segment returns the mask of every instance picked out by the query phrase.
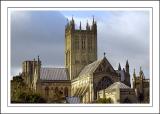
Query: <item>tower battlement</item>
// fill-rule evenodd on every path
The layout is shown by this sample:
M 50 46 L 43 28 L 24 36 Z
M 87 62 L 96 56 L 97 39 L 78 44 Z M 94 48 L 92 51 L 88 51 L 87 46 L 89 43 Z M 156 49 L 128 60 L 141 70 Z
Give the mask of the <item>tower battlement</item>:
M 41 62 L 39 58 L 39 55 L 37 60 L 33 59 L 35 60 L 28 60 L 23 62 L 22 65 L 22 73 L 25 78 L 26 84 L 31 85 L 31 84 L 34 79 L 34 77 L 33 77 L 35 73 L 36 72 L 39 77 L 40 74 Z
M 92 23 L 90 26 L 87 19 L 86 27 L 87 28 L 83 29 L 82 28 L 81 20 L 79 26 L 76 30 L 75 25 L 76 25 L 74 20 L 72 16 L 72 20 L 69 21 L 67 18 L 67 23 L 65 27 L 65 30 L 68 31 L 73 30 L 71 31 L 76 31 L 83 32 L 88 31 L 97 32 L 97 23 L 94 19 L 94 16 L 93 19 Z

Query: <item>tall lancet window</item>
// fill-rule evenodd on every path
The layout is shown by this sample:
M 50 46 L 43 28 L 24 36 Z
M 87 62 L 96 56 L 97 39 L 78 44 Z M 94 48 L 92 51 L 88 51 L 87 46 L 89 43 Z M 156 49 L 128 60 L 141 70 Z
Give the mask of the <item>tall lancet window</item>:
M 68 60 L 67 62 L 68 56 L 66 51 L 66 65 L 68 65 Z
M 45 96 L 48 97 L 49 95 L 49 88 L 47 87 L 45 87 Z
M 85 38 L 83 36 L 82 41 L 82 49 L 85 49 Z
M 88 47 L 89 47 L 89 51 L 93 50 L 92 49 L 92 38 L 91 38 L 87 41 L 89 42 Z
M 67 56 L 68 54 L 67 60 L 68 58 L 68 64 L 70 64 L 70 51 L 68 51 Z
M 78 39 L 75 39 L 75 49 L 78 50 L 79 48 L 79 43 Z
M 55 88 L 55 93 L 58 93 L 59 89 L 58 91 L 58 87 Z

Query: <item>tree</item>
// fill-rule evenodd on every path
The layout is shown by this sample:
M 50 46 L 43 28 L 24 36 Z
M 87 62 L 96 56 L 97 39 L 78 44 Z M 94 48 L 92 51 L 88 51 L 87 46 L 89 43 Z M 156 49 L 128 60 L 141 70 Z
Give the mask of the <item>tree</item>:
M 11 82 L 11 102 L 14 103 L 45 103 L 46 101 L 43 97 L 38 94 L 35 93 L 28 88 L 27 87 L 27 86 L 24 82 L 23 78 L 20 76 L 16 76 L 16 78 L 15 76 Z
M 21 76 L 17 76 L 12 78 L 14 79 L 11 81 L 11 101 L 15 101 L 19 102 L 19 98 L 18 100 L 19 95 L 25 91 L 26 91 L 26 86 Z
M 19 97 L 20 102 L 25 103 L 44 103 L 47 101 L 45 99 L 38 94 L 32 93 L 28 93 L 28 94 L 24 92 L 25 93 L 21 93 Z
M 113 103 L 112 99 L 110 98 L 100 98 L 95 102 L 98 103 Z

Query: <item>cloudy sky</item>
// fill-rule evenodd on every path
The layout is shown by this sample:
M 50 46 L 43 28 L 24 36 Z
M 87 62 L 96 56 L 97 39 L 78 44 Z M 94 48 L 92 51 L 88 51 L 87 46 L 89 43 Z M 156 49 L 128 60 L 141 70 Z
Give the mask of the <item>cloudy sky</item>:
M 97 34 L 98 44 L 98 57 L 99 59 L 103 57 L 103 53 L 106 52 L 106 56 L 115 69 L 117 69 L 120 62 L 121 67 L 125 67 L 126 60 L 128 59 L 130 66 L 130 72 L 132 76 L 134 67 L 138 75 L 140 66 L 142 66 L 142 68 L 146 77 L 149 77 L 149 12 L 147 11 L 88 11 L 90 10 L 84 11 L 76 11 L 71 11 L 13 11 L 11 14 L 11 76 L 18 74 L 21 70 L 22 62 L 26 60 L 32 60 L 39 55 L 42 62 L 42 66 L 53 67 L 64 67 L 64 34 L 65 26 L 67 22 L 67 18 L 70 19 L 74 17 L 76 23 L 76 27 L 78 27 L 81 20 L 83 28 L 85 28 L 87 20 L 91 25 L 92 19 L 93 14 L 97 22 L 98 36 Z

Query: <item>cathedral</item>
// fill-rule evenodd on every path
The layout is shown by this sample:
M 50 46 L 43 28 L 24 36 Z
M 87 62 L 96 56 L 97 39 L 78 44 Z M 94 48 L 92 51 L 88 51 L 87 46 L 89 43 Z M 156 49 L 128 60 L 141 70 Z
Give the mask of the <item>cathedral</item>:
M 80 21 L 79 29 L 76 29 L 74 20 L 73 18 L 66 24 L 65 29 L 65 68 L 52 68 L 44 67 L 38 55 L 38 59 L 29 60 L 23 62 L 22 67 L 22 71 L 21 75 L 25 81 L 29 88 L 30 88 L 35 92 L 41 94 L 49 102 L 56 97 L 54 96 L 60 91 L 66 99 L 77 98 L 79 99 L 79 103 L 93 103 L 97 100 L 101 98 L 111 98 L 113 103 L 138 103 L 138 95 L 145 92 L 146 90 L 149 97 L 149 94 L 149 89 L 143 89 L 145 88 L 149 88 L 149 80 L 145 80 L 144 75 L 142 70 L 140 68 L 140 74 L 138 78 L 134 71 L 133 78 L 133 88 L 131 88 L 130 74 L 129 67 L 129 63 L 126 59 L 126 64 L 124 68 L 121 68 L 121 65 L 119 63 L 118 69 L 114 69 L 106 57 L 104 52 L 104 57 L 97 59 L 97 22 L 93 19 L 91 26 L 87 21 L 86 25 L 86 29 L 82 29 Z M 147 97 L 146 99 L 150 99 Z

